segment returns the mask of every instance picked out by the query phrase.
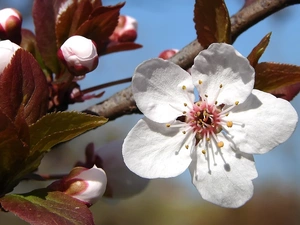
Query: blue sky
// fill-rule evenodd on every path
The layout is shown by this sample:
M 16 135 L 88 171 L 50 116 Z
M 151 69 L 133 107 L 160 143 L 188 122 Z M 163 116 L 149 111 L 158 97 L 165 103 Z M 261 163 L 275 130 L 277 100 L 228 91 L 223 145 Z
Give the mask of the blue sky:
M 138 33 L 138 38 L 136 42 L 142 44 L 144 47 L 138 50 L 112 54 L 100 58 L 99 65 L 95 71 L 87 75 L 86 79 L 80 83 L 83 89 L 90 86 L 115 80 L 131 76 L 136 66 L 143 61 L 157 56 L 161 51 L 171 48 L 182 48 L 197 37 L 194 29 L 193 16 L 193 10 L 194 0 L 167 0 L 161 1 L 139 0 L 127 0 L 126 4 L 121 11 L 122 14 L 126 14 L 136 18 L 139 24 Z M 284 10 L 276 15 L 264 20 L 247 31 L 238 38 L 234 45 L 243 55 L 247 56 L 251 50 L 268 32 L 272 31 L 272 35 L 270 44 L 260 61 L 270 61 L 294 64 L 300 65 L 299 47 L 300 31 L 299 27 L 300 21 L 299 13 L 300 7 L 297 5 Z M 255 182 L 263 185 L 266 181 L 279 181 L 284 184 L 290 186 L 300 188 L 300 165 L 299 140 L 300 128 L 297 128 L 291 139 L 282 145 L 265 155 L 255 156 L 259 176 Z M 141 116 L 128 116 L 107 124 L 113 129 L 120 126 L 127 132 L 136 122 Z M 1 8 L 10 6 L 19 9 L 21 12 L 26 10 L 21 6 L 25 2 L 16 0 L 6 1 L 1 0 Z M 243 4 L 243 0 L 228 0 L 226 2 L 231 15 L 235 13 Z M 104 99 L 121 89 L 129 85 L 126 84 L 107 89 Z M 83 104 L 73 106 L 72 109 L 83 109 L 102 99 L 86 102 Z M 292 102 L 297 111 L 300 112 L 300 97 L 296 97 Z M 103 0 L 104 5 L 117 4 L 119 0 Z M 28 20 L 24 22 L 24 27 L 33 29 L 32 21 Z M 98 136 L 103 134 L 103 129 L 98 129 Z M 188 175 L 183 175 L 182 180 L 190 179 Z M 126 134 L 124 133 L 120 135 L 121 138 Z M 97 133 L 90 136 L 96 137 Z

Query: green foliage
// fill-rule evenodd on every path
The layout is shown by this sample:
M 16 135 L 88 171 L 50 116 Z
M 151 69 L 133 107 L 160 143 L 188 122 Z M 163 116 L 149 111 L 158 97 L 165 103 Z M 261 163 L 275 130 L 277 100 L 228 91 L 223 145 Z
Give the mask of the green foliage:
M 206 49 L 210 44 L 215 43 L 231 43 L 231 26 L 230 19 L 227 8 L 223 0 L 196 0 L 194 11 L 194 15 L 195 29 L 196 29 L 198 42 Z
M 7 195 L 1 198 L 0 199 L 1 206 L 5 211 L 9 211 L 15 214 L 22 219 L 29 223 L 33 225 L 42 225 L 40 224 L 49 225 L 55 224 L 74 225 L 93 225 L 94 223 L 92 214 L 85 204 L 78 200 L 61 192 L 55 191 L 49 191 L 46 189 L 40 189 L 24 194 L 13 194 Z

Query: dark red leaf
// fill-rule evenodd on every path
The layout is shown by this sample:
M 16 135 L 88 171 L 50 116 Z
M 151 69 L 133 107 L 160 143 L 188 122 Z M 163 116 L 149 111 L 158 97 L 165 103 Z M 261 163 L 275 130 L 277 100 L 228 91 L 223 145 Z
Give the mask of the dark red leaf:
M 12 191 L 13 187 L 17 184 L 18 175 L 22 164 L 24 160 L 29 153 L 29 144 L 25 143 L 23 139 L 28 139 L 25 137 L 20 137 L 18 129 L 10 118 L 3 113 L 0 108 L 0 111 L 0 161 L 0 196 L 8 192 Z
M 229 14 L 225 4 L 223 0 L 196 0 L 194 11 L 194 15 L 195 29 L 196 29 L 198 42 L 206 49 L 210 44 L 215 43 L 223 43 L 221 42 L 230 43 L 231 41 L 231 26 Z
M 95 9 L 92 13 L 89 19 L 90 20 L 85 21 L 78 29 L 76 32 L 77 35 L 81 35 L 93 40 L 97 45 L 97 47 L 98 51 L 104 48 L 106 45 L 109 37 L 113 32 L 118 23 L 119 12 L 122 6 L 123 8 L 124 4 L 123 2 L 122 4 L 118 4 L 114 6 L 105 6 L 107 7 L 102 6 Z
M 282 98 L 288 101 L 290 101 L 299 93 L 300 89 L 300 83 L 295 84 L 291 85 L 290 85 L 280 88 L 274 90 L 270 92 L 272 94 L 276 96 L 277 97 Z
M 268 33 L 260 42 L 257 46 L 255 46 L 247 58 L 248 58 L 249 62 L 252 67 L 255 67 L 257 65 L 258 61 L 264 52 L 268 45 L 270 40 L 271 33 Z
M 255 70 L 256 74 L 255 81 L 255 88 L 266 92 L 271 92 L 286 87 L 300 83 L 300 66 L 286 64 L 266 62 L 264 62 L 256 65 Z
M 11 61 L 10 65 L 4 70 L 2 75 L 0 78 L 0 107 L 3 111 L 7 115 L 13 120 L 19 116 L 17 116 L 21 106 L 24 107 L 24 117 L 28 125 L 29 125 L 35 122 L 41 117 L 46 114 L 48 106 L 48 87 L 46 79 L 44 74 L 40 68 L 39 65 L 32 55 L 23 49 L 19 49 L 15 54 Z
M 60 65 L 58 60 L 56 56 L 57 52 L 56 38 L 55 31 L 56 16 L 58 11 L 59 3 L 62 1 L 50 0 L 35 0 L 33 4 L 32 16 L 34 21 L 36 37 L 38 47 L 45 64 L 51 71 L 57 74 L 60 70 Z
M 92 4 L 88 1 L 80 1 L 74 0 L 67 8 L 66 10 L 61 13 L 58 17 L 56 25 L 56 29 L 57 45 L 59 48 L 70 36 L 74 35 L 78 27 L 84 22 L 88 19 L 93 9 Z
M 93 217 L 92 214 L 85 204 L 80 201 L 69 196 L 61 192 L 56 191 L 48 192 L 47 189 L 39 189 L 26 194 L 14 194 L 3 196 L 0 200 L 1 207 L 6 211 L 10 211 L 20 218 L 33 225 L 51 225 L 55 224 L 64 225 L 94 225 Z

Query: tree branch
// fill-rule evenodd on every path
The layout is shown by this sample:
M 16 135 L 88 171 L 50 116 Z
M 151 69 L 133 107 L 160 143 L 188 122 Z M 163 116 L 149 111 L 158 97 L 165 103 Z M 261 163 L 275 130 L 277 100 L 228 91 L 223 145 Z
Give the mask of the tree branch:
M 251 4 L 244 7 L 237 13 L 231 17 L 231 24 L 232 39 L 233 41 L 242 33 L 260 21 L 264 19 L 270 15 L 286 7 L 295 4 L 299 4 L 300 0 L 257 0 Z M 127 114 L 140 113 L 136 105 L 132 94 L 131 87 L 129 87 L 119 92 L 118 92 L 106 100 L 88 108 L 85 112 L 95 113 L 103 116 L 112 120 Z M 196 39 L 186 46 L 169 60 L 178 65 L 184 69 L 188 69 L 192 66 L 194 59 L 198 54 L 203 49 Z

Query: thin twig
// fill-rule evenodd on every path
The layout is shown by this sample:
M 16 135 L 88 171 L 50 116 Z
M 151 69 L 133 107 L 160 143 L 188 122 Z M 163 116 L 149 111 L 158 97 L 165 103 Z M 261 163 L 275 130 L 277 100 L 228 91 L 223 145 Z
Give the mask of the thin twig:
M 270 15 L 286 7 L 295 4 L 299 4 L 300 0 L 258 0 L 247 6 L 243 8 L 237 13 L 231 17 L 231 24 L 232 40 L 234 40 L 242 33 L 260 21 L 264 19 Z M 131 87 L 129 87 L 115 94 L 106 100 L 88 108 L 87 111 L 101 115 L 109 119 L 110 121 L 124 115 L 128 114 L 139 113 L 132 95 Z M 192 66 L 194 59 L 197 55 L 203 49 L 196 39 L 194 40 L 175 55 L 169 60 L 185 69 L 187 69 Z

